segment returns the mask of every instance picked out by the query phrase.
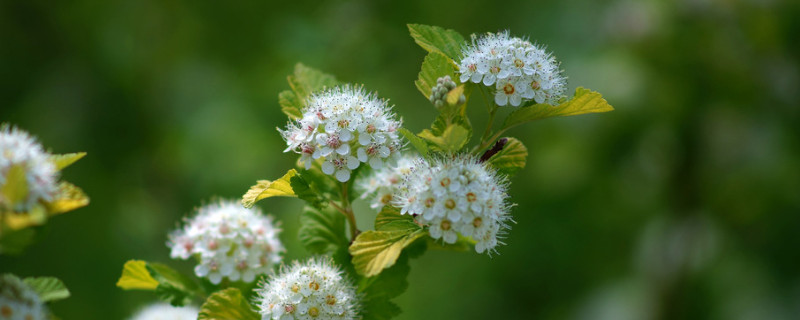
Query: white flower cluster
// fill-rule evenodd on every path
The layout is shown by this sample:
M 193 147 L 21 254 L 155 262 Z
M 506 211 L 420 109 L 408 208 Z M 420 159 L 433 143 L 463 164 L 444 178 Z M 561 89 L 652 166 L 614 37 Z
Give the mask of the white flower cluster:
M 28 189 L 28 195 L 26 199 L 13 204 L 0 193 L 0 208 L 4 207 L 9 210 L 25 212 L 40 200 L 50 201 L 57 189 L 58 172 L 54 163 L 50 161 L 50 156 L 36 140 L 26 132 L 4 124 L 0 129 L 0 186 L 5 185 L 9 172 L 13 166 L 21 166 L 24 171 Z
M 472 156 L 460 155 L 450 159 L 439 159 L 429 162 L 419 159 L 414 167 L 413 172 L 408 175 L 394 204 L 401 209 L 401 213 L 417 215 L 416 220 L 429 226 L 429 232 L 432 238 L 437 239 L 441 238 L 447 243 L 455 243 L 458 238 L 457 232 L 476 241 L 475 249 L 479 253 L 487 252 L 491 253 L 498 244 L 498 238 L 509 228 L 507 221 L 511 220 L 509 213 L 510 206 L 508 202 L 507 185 L 505 179 Z
M 221 201 L 199 208 L 195 216 L 187 220 L 185 225 L 171 233 L 167 244 L 171 249 L 171 258 L 187 259 L 193 256 L 199 260 L 199 264 L 195 267 L 195 274 L 200 277 L 207 277 L 212 284 L 219 284 L 223 277 L 236 281 L 252 282 L 258 274 L 265 274 L 272 271 L 272 266 L 281 262 L 280 252 L 286 251 L 277 236 L 280 231 L 275 225 L 271 216 L 265 216 L 259 209 L 242 207 L 238 201 Z
M 411 173 L 415 164 L 415 157 L 404 155 L 397 161 L 396 165 L 389 165 L 373 171 L 372 174 L 358 181 L 358 185 L 362 192 L 361 199 L 371 198 L 370 207 L 379 211 L 382 207 L 393 203 L 395 195 L 399 193 L 405 176 Z
M 279 319 L 283 320 L 296 319 L 340 319 L 345 320 L 358 318 L 359 300 L 354 286 L 341 269 L 334 265 L 330 258 L 313 258 L 303 263 L 296 262 L 290 267 L 283 267 L 279 274 L 271 276 L 269 280 L 259 285 L 258 298 L 262 319 Z
M 138 312 L 131 320 L 196 320 L 199 313 L 199 308 L 192 306 L 175 307 L 165 303 L 157 303 L 148 306 Z
M 300 160 L 308 170 L 315 159 L 324 158 L 321 168 L 325 174 L 332 175 L 341 183 L 350 180 L 351 171 L 359 167 L 360 163 L 367 163 L 374 168 L 381 168 L 387 159 L 398 151 L 401 145 L 397 131 L 402 122 L 396 120 L 386 100 L 379 99 L 375 93 L 369 94 L 361 88 L 352 87 L 348 85 L 331 89 L 312 95 L 308 100 L 302 118 L 288 124 L 286 130 L 279 129 L 288 146 L 284 152 L 292 150 L 302 155 Z
M 543 49 L 524 39 L 509 36 L 508 31 L 494 33 L 488 33 L 462 49 L 463 57 L 459 64 L 460 79 L 461 83 L 469 81 L 495 87 L 495 102 L 500 106 L 510 105 L 518 106 L 525 101 L 533 100 L 537 103 L 547 103 L 555 106 L 566 90 L 566 79 L 559 68 L 559 64 L 554 57 Z
M 32 289 L 20 279 L 10 274 L 3 274 L 0 278 L 0 319 L 27 320 L 42 320 L 50 318 L 48 313 L 36 292 Z

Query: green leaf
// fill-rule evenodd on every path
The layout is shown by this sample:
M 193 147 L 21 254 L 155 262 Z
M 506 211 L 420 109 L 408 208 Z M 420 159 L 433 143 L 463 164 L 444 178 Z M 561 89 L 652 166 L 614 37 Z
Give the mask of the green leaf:
M 79 153 L 56 154 L 50 156 L 50 161 L 55 164 L 57 170 L 61 170 L 69 166 L 82 158 L 86 155 L 86 152 L 77 152 Z
M 430 52 L 439 52 L 453 60 L 458 60 L 461 55 L 461 48 L 465 41 L 463 37 L 456 31 L 449 29 L 444 29 L 440 27 L 417 24 L 408 24 L 409 31 L 411 36 L 415 41 L 419 45 L 424 49 Z
M 391 267 L 385 270 L 375 277 L 367 278 L 362 278 L 359 282 L 359 292 L 363 293 L 363 297 L 362 302 L 363 310 L 362 314 L 365 320 L 376 319 L 390 319 L 400 314 L 401 309 L 389 300 L 405 292 L 408 286 L 407 278 L 410 271 L 409 260 L 416 254 L 421 254 L 418 249 L 425 249 L 425 243 L 418 241 L 404 251 L 398 258 L 395 264 Z
M 454 152 L 460 150 L 468 141 L 470 137 L 470 130 L 461 125 L 455 123 L 450 125 L 443 131 L 441 135 L 436 135 L 431 131 L 427 129 L 424 130 L 418 135 L 422 138 L 428 141 L 432 145 L 442 152 Z
M 290 178 L 290 186 L 297 197 L 305 201 L 312 206 L 316 208 L 320 209 L 326 206 L 325 199 L 320 195 L 318 191 L 313 188 L 299 173 Z
M 276 196 L 297 197 L 291 186 L 291 178 L 298 174 L 295 169 L 290 169 L 284 176 L 275 181 L 263 180 L 259 180 L 256 185 L 252 186 L 242 198 L 242 202 L 243 206 L 250 208 L 257 202 L 263 199 Z
M 285 90 L 280 92 L 278 97 L 282 112 L 287 115 L 291 119 L 298 119 L 302 117 L 302 110 L 304 106 L 304 102 L 300 101 L 296 94 L 291 90 Z
M 54 277 L 30 277 L 22 280 L 35 291 L 43 302 L 48 302 L 60 300 L 68 298 L 70 296 L 70 292 L 62 281 Z
M 311 94 L 324 89 L 336 86 L 338 83 L 334 76 L 322 72 L 304 65 L 298 62 L 295 66 L 293 75 L 287 77 L 289 84 L 299 100 L 305 105 L 305 101 Z
M 506 143 L 501 150 L 488 159 L 487 163 L 502 173 L 510 176 L 516 174 L 517 172 L 525 167 L 528 154 L 527 148 L 518 140 L 509 136 Z
M 401 214 L 397 207 L 389 206 L 384 206 L 378 214 L 375 219 L 374 228 L 377 230 L 383 229 L 387 225 L 390 223 L 397 222 L 414 223 L 414 219 L 411 215 L 407 215 Z
M 458 238 L 456 242 L 452 244 L 445 243 L 440 240 L 433 239 L 430 236 L 426 237 L 427 248 L 434 250 L 454 251 L 461 252 L 465 252 L 474 250 L 474 246 L 477 242 L 471 238 L 465 237 L 458 233 Z
M 0 254 L 9 254 L 14 255 L 22 253 L 26 247 L 30 245 L 34 240 L 36 233 L 35 229 L 31 228 L 23 228 L 25 229 L 14 230 L 8 229 L 0 230 Z
M 0 204 L 5 204 L 8 206 L 7 210 L 14 211 L 17 203 L 24 202 L 28 196 L 28 185 L 25 173 L 25 169 L 23 166 L 16 164 L 12 164 L 8 169 L 5 175 L 5 182 L 0 189 Z
M 125 290 L 154 290 L 158 287 L 159 283 L 156 279 L 153 278 L 147 268 L 147 262 L 140 260 L 130 260 L 125 263 L 122 274 L 116 285 Z
M 298 236 L 301 242 L 308 251 L 314 254 L 323 254 L 335 251 L 341 247 L 345 247 L 349 244 L 345 234 L 345 221 L 343 215 L 331 209 L 325 210 L 320 210 L 310 207 L 306 207 L 300 217 L 300 228 L 298 232 Z
M 408 140 L 418 153 L 420 153 L 423 157 L 427 157 L 429 152 L 427 142 L 413 133 L 408 130 L 404 128 L 399 128 L 398 131 L 401 134 Z
M 361 233 L 356 238 L 350 247 L 349 250 L 353 258 L 353 263 L 357 272 L 367 277 L 371 277 L 380 274 L 382 270 L 390 267 L 394 265 L 403 249 L 411 244 L 416 240 L 426 234 L 423 228 L 415 223 L 411 220 L 397 218 L 396 208 L 394 212 L 385 210 L 381 212 L 376 220 L 380 221 L 379 228 Z M 386 221 L 386 216 L 390 216 L 391 221 Z
M 210 296 L 201 307 L 198 320 L 261 320 L 261 316 L 251 308 L 252 307 L 242 293 L 238 288 L 229 288 L 224 290 L 216 292 Z
M 162 300 L 168 302 L 174 306 L 182 306 L 191 302 L 191 297 L 198 292 L 199 288 L 197 284 L 190 278 L 165 265 L 158 263 L 146 263 L 146 268 L 150 274 L 159 284 L 155 290 L 158 297 Z
M 551 117 L 580 115 L 581 114 L 607 112 L 615 109 L 598 93 L 581 87 L 578 87 L 573 98 L 557 106 L 552 106 L 548 104 L 535 104 L 530 106 L 522 107 L 510 114 L 504 121 L 503 130 L 513 127 L 520 124 L 532 121 Z
M 44 203 L 49 215 L 61 214 L 70 211 L 83 207 L 89 204 L 90 200 L 86 194 L 78 187 L 63 180 L 59 185 L 58 190 L 52 201 Z
M 440 52 L 432 52 L 427 54 L 424 60 L 420 71 L 418 75 L 418 80 L 414 81 L 416 86 L 426 99 L 430 97 L 432 92 L 432 88 L 436 86 L 438 78 L 448 75 L 453 79 L 457 80 L 458 78 L 455 73 L 455 67 L 452 61 Z

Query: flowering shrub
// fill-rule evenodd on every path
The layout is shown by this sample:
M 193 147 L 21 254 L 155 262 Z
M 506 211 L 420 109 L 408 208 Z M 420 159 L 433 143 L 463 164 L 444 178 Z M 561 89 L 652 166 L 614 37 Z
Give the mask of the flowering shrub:
M 409 270 L 408 260 L 424 253 L 429 245 L 448 250 L 502 253 L 501 242 L 513 222 L 512 201 L 509 196 L 510 178 L 525 166 L 528 150 L 519 139 L 503 136 L 510 128 L 543 118 L 612 111 L 612 107 L 596 92 L 578 87 L 572 97 L 566 97 L 566 78 L 553 54 L 522 38 L 512 37 L 509 32 L 489 33 L 466 40 L 456 31 L 422 25 L 408 25 L 412 38 L 428 52 L 414 85 L 439 112 L 429 128 L 416 134 L 402 127 L 403 106 L 395 107 L 364 86 L 342 83 L 332 76 L 298 63 L 288 81 L 291 89 L 278 93 L 279 103 L 290 122 L 278 130 L 290 151 L 299 154 L 298 165 L 276 180 L 260 180 L 243 195 L 241 205 L 224 201 L 203 207 L 181 227 L 168 236 L 172 259 L 196 259 L 195 277 L 185 276 L 163 264 L 136 260 L 127 261 L 117 285 L 122 288 L 154 291 L 158 297 L 176 306 L 202 301 L 198 319 L 390 319 L 401 312 L 391 300 L 404 291 Z M 316 257 L 276 268 L 283 250 L 274 222 L 252 206 L 270 197 L 295 197 L 308 204 L 300 215 L 299 241 Z M 357 198 L 366 199 L 377 213 L 373 230 L 360 230 L 352 204 Z M 488 121 L 480 136 L 476 135 L 466 110 L 476 96 L 485 101 Z M 497 110 L 504 106 L 514 109 L 496 126 Z M 373 216 L 374 211 L 357 214 Z

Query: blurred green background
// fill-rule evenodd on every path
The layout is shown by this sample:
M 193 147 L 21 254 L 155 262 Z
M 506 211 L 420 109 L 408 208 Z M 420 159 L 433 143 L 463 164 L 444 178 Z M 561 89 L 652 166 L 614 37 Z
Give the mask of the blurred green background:
M 471 253 L 431 252 L 412 262 L 409 290 L 397 299 L 406 319 L 796 319 L 800 311 L 800 81 L 799 59 L 800 13 L 797 2 L 771 0 L 587 1 L 530 1 L 517 3 L 490 1 L 305 1 L 240 3 L 191 1 L 0 1 L 0 121 L 11 122 L 37 135 L 54 153 L 87 151 L 90 155 L 64 172 L 64 178 L 83 188 L 93 198 L 90 206 L 50 220 L 42 240 L 19 257 L 0 256 L 0 271 L 26 276 L 47 275 L 63 278 L 74 296 L 51 307 L 63 319 L 124 319 L 155 297 L 147 292 L 125 292 L 114 286 L 124 262 L 133 258 L 165 262 L 188 271 L 191 263 L 169 260 L 165 236 L 186 213 L 215 196 L 238 199 L 255 180 L 279 178 L 294 162 L 296 155 L 281 153 L 284 144 L 275 128 L 287 122 L 277 103 L 277 93 L 288 87 L 284 79 L 298 60 L 335 75 L 342 81 L 362 83 L 390 100 L 412 131 L 420 131 L 432 121 L 435 111 L 413 84 L 425 53 L 408 35 L 406 23 L 436 24 L 467 34 L 504 29 L 546 45 L 561 61 L 571 87 L 582 86 L 601 92 L 617 110 L 610 113 L 544 120 L 512 131 L 530 150 L 528 166 L 512 180 L 513 215 L 516 222 L 498 255 L 491 257 Z M 306 257 L 296 238 L 301 201 L 279 198 L 261 206 L 281 220 L 289 259 Z M 483 128 L 485 108 L 477 103 L 471 110 L 476 127 Z M 360 223 L 371 220 L 373 212 L 360 210 Z

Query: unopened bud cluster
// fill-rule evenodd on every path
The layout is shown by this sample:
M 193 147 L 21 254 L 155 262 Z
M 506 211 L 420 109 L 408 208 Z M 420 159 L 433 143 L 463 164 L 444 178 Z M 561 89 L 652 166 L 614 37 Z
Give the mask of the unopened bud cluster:
M 340 319 L 345 320 L 358 319 L 359 300 L 354 286 L 341 269 L 333 264 L 329 258 L 313 258 L 303 263 L 295 262 L 291 267 L 282 267 L 282 271 L 259 285 L 257 301 L 260 307 L 260 313 L 263 320 L 272 319 L 318 319 L 325 320 Z
M 381 168 L 391 155 L 396 153 L 401 146 L 397 130 L 401 125 L 400 121 L 396 120 L 386 100 L 380 99 L 373 93 L 368 94 L 361 88 L 344 86 L 334 88 L 313 95 L 307 100 L 307 105 L 302 111 L 302 118 L 288 124 L 286 129 L 280 131 L 288 146 L 285 151 L 295 151 L 301 155 L 300 161 L 308 170 L 315 160 L 322 158 L 321 170 L 326 174 L 333 175 L 340 183 L 350 180 L 351 171 L 359 167 L 361 163 L 368 163 L 373 168 Z
M 197 307 L 191 306 L 176 307 L 165 303 L 156 303 L 148 306 L 138 312 L 131 320 L 195 320 L 198 318 L 199 310 Z
M 50 161 L 50 156 L 36 140 L 26 132 L 3 124 L 0 128 L 0 186 L 5 186 L 13 168 L 20 168 L 24 173 L 27 190 L 14 190 L 18 192 L 24 192 L 28 195 L 23 199 L 15 201 L 8 199 L 6 194 L 0 192 L 0 211 L 5 210 L 21 212 L 26 212 L 39 201 L 50 201 L 57 189 L 58 172 L 54 163 Z
M 49 319 L 48 313 L 37 293 L 20 279 L 13 275 L 9 274 L 3 274 L 0 278 L 0 319 L 40 320 Z
M 362 193 L 361 199 L 371 198 L 370 207 L 379 211 L 384 206 L 392 204 L 395 199 L 395 195 L 399 193 L 406 175 L 410 174 L 415 164 L 416 157 L 405 155 L 399 159 L 395 165 L 390 165 L 374 171 L 372 174 L 357 181 Z
M 509 36 L 508 31 L 496 33 L 489 33 L 475 40 L 469 45 L 462 49 L 463 57 L 459 64 L 460 82 L 471 81 L 475 83 L 481 83 L 495 89 L 495 103 L 500 106 L 510 105 L 519 106 L 524 102 L 532 100 L 538 103 L 558 104 L 566 89 L 566 79 L 559 68 L 559 64 L 554 57 L 543 49 L 524 39 Z
M 206 277 L 212 284 L 219 284 L 224 277 L 234 281 L 252 282 L 257 275 L 272 272 L 272 267 L 281 261 L 280 253 L 286 251 L 277 236 L 280 231 L 273 222 L 272 217 L 263 215 L 257 208 L 245 208 L 237 201 L 221 201 L 199 208 L 195 216 L 187 220 L 184 226 L 170 233 L 167 245 L 171 248 L 171 257 L 177 259 L 197 258 L 199 262 L 195 269 L 195 274 L 200 277 Z
M 491 253 L 498 244 L 498 240 L 508 228 L 507 222 L 511 220 L 510 216 L 506 181 L 487 165 L 468 155 L 459 155 L 452 158 L 433 160 L 429 162 L 422 159 L 417 160 L 412 172 L 408 174 L 394 204 L 401 209 L 401 213 L 415 215 L 418 222 L 429 226 L 430 236 L 435 239 L 442 239 L 446 243 L 456 243 L 459 233 L 476 241 L 475 249 L 479 253 L 487 252 Z
M 443 107 L 448 104 L 447 100 L 447 96 L 450 91 L 456 88 L 456 84 L 449 76 L 445 76 L 437 79 L 437 84 L 432 88 L 431 95 L 429 99 L 434 105 L 437 109 Z M 462 93 L 459 98 L 457 103 L 458 105 L 466 103 L 466 96 Z

